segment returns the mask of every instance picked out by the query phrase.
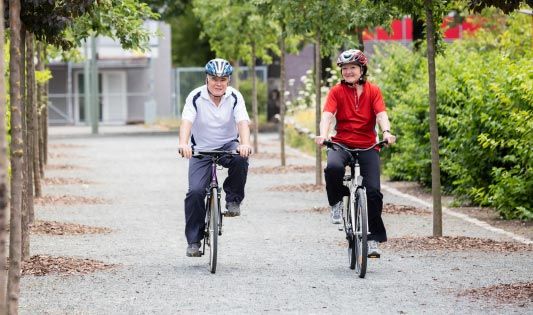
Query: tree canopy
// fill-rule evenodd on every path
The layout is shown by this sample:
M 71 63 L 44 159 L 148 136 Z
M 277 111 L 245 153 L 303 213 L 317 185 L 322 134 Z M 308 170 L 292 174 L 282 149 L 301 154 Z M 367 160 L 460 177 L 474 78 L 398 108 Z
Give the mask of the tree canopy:
M 104 35 L 118 39 L 124 48 L 128 49 L 141 48 L 147 48 L 150 32 L 141 26 L 145 20 L 158 18 L 158 14 L 152 12 L 149 6 L 136 0 L 68 0 L 60 1 L 38 0 L 22 1 L 21 14 L 21 19 L 28 31 L 34 34 L 37 39 L 65 50 L 78 46 L 83 39 L 93 35 Z

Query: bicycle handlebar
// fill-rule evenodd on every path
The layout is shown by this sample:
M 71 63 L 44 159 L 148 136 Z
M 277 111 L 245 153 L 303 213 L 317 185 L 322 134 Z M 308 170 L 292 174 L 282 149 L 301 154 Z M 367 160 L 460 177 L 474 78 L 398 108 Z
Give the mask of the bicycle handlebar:
M 329 148 L 330 148 L 336 151 L 335 146 L 339 147 L 344 150 L 350 152 L 361 152 L 368 151 L 376 147 L 380 147 L 380 148 L 389 143 L 387 140 L 383 140 L 374 144 L 375 145 L 369 146 L 371 147 L 360 149 L 362 148 L 357 148 L 351 149 L 342 144 L 332 141 L 326 140 L 322 143 Z
M 219 157 L 223 155 L 239 155 L 239 151 L 235 150 L 210 150 L 206 151 L 193 151 L 193 155 L 194 157 L 213 156 Z
M 219 157 L 223 155 L 239 155 L 239 151 L 237 150 L 208 150 L 206 151 L 193 151 L 193 157 L 194 157 L 214 156 Z M 183 155 L 182 153 L 182 149 L 178 149 L 178 154 Z

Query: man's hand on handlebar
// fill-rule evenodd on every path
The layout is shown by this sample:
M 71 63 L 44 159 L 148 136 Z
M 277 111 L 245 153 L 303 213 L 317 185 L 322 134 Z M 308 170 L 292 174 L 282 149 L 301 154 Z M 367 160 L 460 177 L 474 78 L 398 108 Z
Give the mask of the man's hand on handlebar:
M 238 152 L 241 157 L 247 157 L 251 155 L 252 153 L 252 147 L 249 145 L 244 144 L 240 144 L 237 149 Z
M 181 156 L 185 158 L 190 159 L 192 156 L 192 148 L 188 145 L 179 145 L 178 147 L 178 151 Z

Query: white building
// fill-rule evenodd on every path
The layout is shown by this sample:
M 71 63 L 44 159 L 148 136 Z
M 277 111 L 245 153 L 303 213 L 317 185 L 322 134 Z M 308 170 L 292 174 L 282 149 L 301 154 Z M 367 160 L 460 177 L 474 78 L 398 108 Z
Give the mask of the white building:
M 150 122 L 157 118 L 169 117 L 173 116 L 174 112 L 172 97 L 173 93 L 173 80 L 171 60 L 171 39 L 170 26 L 162 22 L 149 21 L 145 24 L 152 32 L 157 31 L 161 36 L 153 36 L 150 40 L 150 51 L 143 53 L 123 50 L 118 42 L 109 38 L 101 37 L 96 38 L 97 51 L 98 81 L 100 115 L 99 119 L 101 124 L 122 124 Z M 89 111 L 84 101 L 84 63 L 54 62 L 49 65 L 53 76 L 49 84 L 49 120 L 51 124 L 62 124 L 77 125 L 90 123 Z M 84 46 L 80 52 L 84 53 Z

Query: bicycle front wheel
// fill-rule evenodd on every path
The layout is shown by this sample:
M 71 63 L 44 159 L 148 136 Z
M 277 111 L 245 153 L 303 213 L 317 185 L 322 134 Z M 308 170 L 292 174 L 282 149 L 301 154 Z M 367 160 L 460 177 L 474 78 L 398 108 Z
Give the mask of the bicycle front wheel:
M 212 188 L 211 192 L 209 215 L 209 238 L 210 260 L 209 265 L 211 274 L 216 272 L 218 239 L 219 232 L 220 214 L 220 207 L 219 200 L 217 196 L 218 193 L 216 188 Z
M 354 221 L 355 215 L 355 204 L 353 194 L 349 194 L 353 197 L 346 198 L 346 206 L 347 204 L 345 219 L 345 223 L 346 237 L 348 241 L 348 252 L 349 266 L 351 270 L 355 269 L 357 257 L 356 254 L 357 252 L 355 248 L 355 226 Z
M 358 188 L 356 192 L 356 196 L 354 204 L 355 214 L 354 243 L 356 259 L 355 260 L 355 269 L 360 278 L 364 278 L 366 273 L 367 265 L 368 243 L 367 245 L 368 223 L 368 216 L 366 192 L 365 188 Z

